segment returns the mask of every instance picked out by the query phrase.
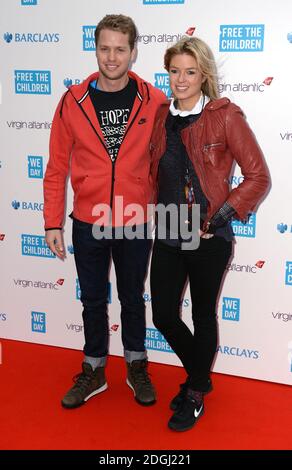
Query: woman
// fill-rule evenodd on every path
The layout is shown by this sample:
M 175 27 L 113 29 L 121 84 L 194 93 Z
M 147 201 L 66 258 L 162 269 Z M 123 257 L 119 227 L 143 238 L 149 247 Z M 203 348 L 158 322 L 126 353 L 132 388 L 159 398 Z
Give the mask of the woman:
M 232 252 L 233 238 L 230 221 L 233 216 L 244 221 L 266 192 L 269 185 L 269 176 L 262 153 L 251 130 L 246 122 L 241 109 L 226 98 L 219 98 L 216 67 L 213 55 L 208 45 L 198 38 L 185 37 L 167 50 L 164 59 L 165 67 L 169 74 L 170 86 L 174 97 L 168 105 L 161 105 L 151 143 L 152 155 L 152 176 L 157 185 L 157 201 L 161 207 L 171 204 L 181 210 L 183 206 L 188 208 L 185 223 L 197 230 L 200 238 L 197 249 L 185 249 L 182 227 L 176 232 L 169 220 L 160 222 L 161 212 L 157 211 L 158 221 L 151 265 L 151 282 L 153 321 L 180 359 L 185 369 L 187 376 L 178 393 L 171 402 L 170 407 L 174 412 L 167 425 L 174 431 L 190 430 L 204 411 L 203 395 L 212 389 L 210 371 L 217 345 L 216 302 L 226 267 Z M 180 317 L 181 298 L 188 277 L 190 286 L 194 332 L 190 331 Z M 231 170 L 235 162 L 240 166 L 244 180 L 238 187 L 231 190 L 228 182 Z M 194 223 L 193 204 L 200 204 L 200 227 Z

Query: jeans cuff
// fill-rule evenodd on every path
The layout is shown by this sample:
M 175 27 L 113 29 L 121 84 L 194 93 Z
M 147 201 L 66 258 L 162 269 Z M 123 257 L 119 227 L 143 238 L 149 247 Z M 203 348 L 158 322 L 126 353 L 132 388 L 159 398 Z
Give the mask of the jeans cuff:
M 124 350 L 124 356 L 127 363 L 131 363 L 132 361 L 139 360 L 147 359 L 147 352 L 145 351 L 132 351 Z
M 106 363 L 107 356 L 101 357 L 97 357 L 85 356 L 84 358 L 84 362 L 89 363 L 91 366 L 93 370 L 97 367 L 105 367 Z

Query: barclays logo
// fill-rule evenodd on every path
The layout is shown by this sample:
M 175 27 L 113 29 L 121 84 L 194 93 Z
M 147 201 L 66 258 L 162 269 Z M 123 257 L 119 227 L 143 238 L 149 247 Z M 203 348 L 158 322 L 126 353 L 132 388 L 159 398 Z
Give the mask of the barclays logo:
M 219 345 L 217 349 L 217 352 L 231 356 L 235 356 L 247 359 L 259 359 L 259 351 L 257 350 L 253 350 L 244 348 L 244 349 L 238 347 L 232 346 L 233 347 L 227 346 Z
M 44 204 L 42 203 L 30 202 L 24 201 L 20 202 L 20 201 L 13 200 L 11 204 L 12 208 L 16 210 L 20 209 L 25 210 L 39 211 L 43 211 L 43 208 Z
M 3 36 L 4 40 L 8 43 L 10 43 L 14 40 L 15 43 L 58 43 L 60 40 L 60 34 L 58 33 L 20 33 L 18 32 L 13 34 L 8 32 L 6 32 Z
M 6 32 L 3 36 L 4 40 L 8 43 L 12 42 L 13 38 L 13 37 L 12 33 L 10 33 Z
M 292 45 L 292 32 L 290 32 L 287 34 L 287 38 L 290 44 L 291 43 Z
M 237 186 L 243 182 L 244 180 L 244 176 L 239 176 L 231 175 L 233 176 L 229 176 L 231 177 L 227 179 L 228 183 L 232 186 Z
M 64 84 L 66 88 L 68 88 L 73 85 L 77 85 L 81 83 L 82 83 L 83 80 L 79 79 L 74 79 L 66 78 L 63 80 L 63 84 Z
M 291 233 L 292 233 L 292 224 L 291 226 L 284 223 L 280 223 L 278 224 L 277 225 L 277 230 L 282 234 L 286 233 L 284 232 Z
M 67 249 L 70 254 L 74 254 L 74 249 L 73 245 L 69 245 L 68 244 Z
M 220 25 L 219 50 L 221 52 L 259 52 L 263 51 L 264 47 L 264 34 L 265 24 L 237 24 L 235 25 Z
M 0 321 L 6 321 L 7 319 L 7 314 L 5 313 L 1 313 L 0 311 Z

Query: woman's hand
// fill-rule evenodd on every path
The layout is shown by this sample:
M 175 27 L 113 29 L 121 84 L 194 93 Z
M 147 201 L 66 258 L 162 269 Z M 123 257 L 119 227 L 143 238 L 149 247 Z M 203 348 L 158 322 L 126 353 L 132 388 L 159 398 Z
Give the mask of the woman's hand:
M 209 239 L 213 237 L 214 235 L 215 234 L 208 233 L 202 232 L 204 231 L 199 230 L 199 234 L 200 238 Z

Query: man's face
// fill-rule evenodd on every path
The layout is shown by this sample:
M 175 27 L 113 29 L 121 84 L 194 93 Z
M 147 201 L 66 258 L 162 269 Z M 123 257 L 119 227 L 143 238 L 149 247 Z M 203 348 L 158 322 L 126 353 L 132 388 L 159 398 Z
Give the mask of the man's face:
M 129 43 L 129 36 L 126 34 L 108 29 L 103 29 L 100 33 L 96 49 L 97 60 L 100 74 L 105 78 L 109 80 L 118 80 L 124 77 L 127 73 L 131 62 L 134 58 L 134 49 L 132 52 Z

